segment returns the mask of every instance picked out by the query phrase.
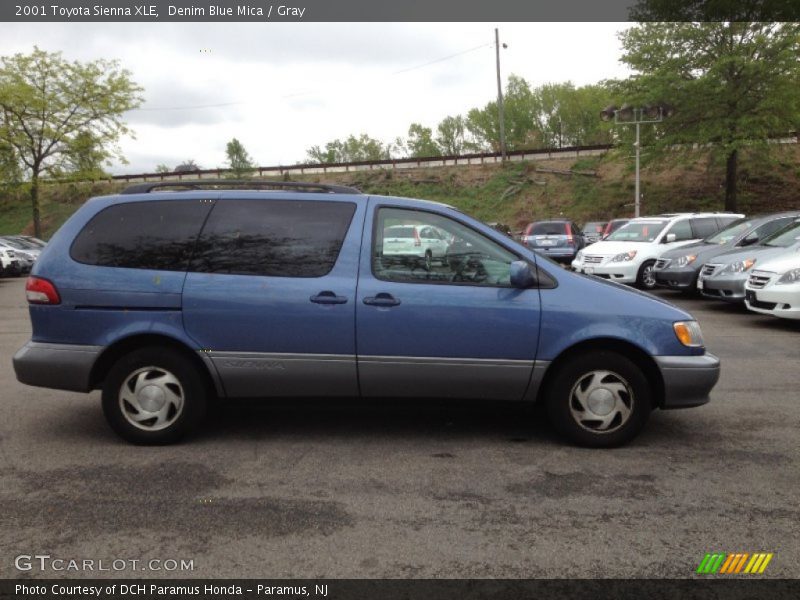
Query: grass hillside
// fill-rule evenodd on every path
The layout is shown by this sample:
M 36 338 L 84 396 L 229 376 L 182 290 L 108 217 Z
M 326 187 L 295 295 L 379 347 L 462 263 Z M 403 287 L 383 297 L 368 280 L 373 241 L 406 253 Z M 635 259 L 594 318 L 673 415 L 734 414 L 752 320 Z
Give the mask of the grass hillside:
M 603 156 L 493 165 L 414 169 L 364 171 L 291 178 L 297 180 L 353 185 L 367 193 L 425 198 L 450 204 L 485 221 L 500 221 L 520 230 L 528 221 L 565 215 L 579 222 L 633 215 L 633 158 L 617 151 Z M 682 158 L 669 168 L 644 168 L 641 175 L 642 215 L 676 211 L 723 210 L 724 174 L 722 166 L 711 164 L 706 154 L 699 151 L 696 155 Z M 751 214 L 800 208 L 800 146 L 784 146 L 769 161 L 752 152 L 741 161 L 738 211 Z M 127 185 L 121 182 L 44 184 L 41 194 L 41 209 L 44 237 L 48 238 L 85 200 L 93 196 L 119 192 Z M 13 188 L 0 186 L 0 234 L 32 233 L 30 201 L 26 187 Z

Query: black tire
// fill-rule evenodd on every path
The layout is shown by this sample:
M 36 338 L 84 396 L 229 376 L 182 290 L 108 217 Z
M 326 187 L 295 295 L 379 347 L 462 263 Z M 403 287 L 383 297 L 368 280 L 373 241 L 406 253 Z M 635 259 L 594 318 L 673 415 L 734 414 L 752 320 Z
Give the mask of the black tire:
M 547 411 L 552 424 L 559 433 L 578 445 L 597 448 L 616 447 L 627 443 L 641 431 L 651 411 L 652 403 L 652 391 L 642 370 L 632 361 L 616 352 L 608 351 L 595 351 L 574 357 L 563 363 L 553 375 L 546 390 L 546 401 Z M 613 408 L 606 413 L 609 424 L 604 424 L 591 410 L 590 405 L 584 406 L 575 394 L 586 394 L 597 381 L 597 395 L 592 400 L 602 408 L 605 393 L 612 395 Z M 629 410 L 626 417 L 624 407 Z M 614 390 L 619 390 L 615 397 Z
M 156 347 L 144 347 L 136 350 L 120 358 L 110 370 L 105 380 L 102 392 L 102 405 L 105 416 L 110 426 L 120 437 L 133 444 L 146 445 L 162 445 L 177 442 L 200 422 L 205 414 L 210 394 L 205 377 L 188 357 L 175 350 Z M 134 420 L 148 414 L 161 415 L 162 411 L 147 413 L 141 406 L 157 406 L 160 401 L 164 407 L 164 423 L 158 424 L 159 416 L 142 420 L 139 426 L 133 424 Z M 180 409 L 176 405 L 175 398 L 181 398 Z M 134 392 L 139 383 L 143 384 L 140 392 Z M 132 401 L 122 400 L 123 394 Z
M 433 258 L 431 250 L 426 250 L 424 258 L 424 268 L 429 272 L 432 268 Z
M 637 287 L 643 290 L 653 290 L 656 286 L 656 281 L 653 272 L 655 264 L 654 260 L 644 261 L 638 272 L 636 282 Z

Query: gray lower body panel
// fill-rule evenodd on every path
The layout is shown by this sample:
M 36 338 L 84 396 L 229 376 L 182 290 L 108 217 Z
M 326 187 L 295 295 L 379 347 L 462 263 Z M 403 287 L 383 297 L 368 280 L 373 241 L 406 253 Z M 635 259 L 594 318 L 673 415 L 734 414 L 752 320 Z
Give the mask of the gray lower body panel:
M 81 392 L 90 392 L 90 375 L 95 362 L 103 349 L 101 346 L 93 346 L 41 343 L 29 341 L 13 356 L 13 365 L 17 378 L 20 382 L 28 385 Z
M 710 400 L 709 395 L 711 390 L 718 381 L 720 374 L 720 361 L 716 356 L 707 353 L 699 356 L 658 356 L 654 357 L 661 371 L 664 382 L 664 403 L 663 408 L 667 409 L 692 407 L 704 404 Z
M 358 360 L 358 369 L 362 397 L 466 398 L 476 399 L 521 400 L 528 386 L 534 361 L 530 360 L 520 360 L 425 357 L 376 356 L 361 356 Z
M 328 396 L 355 397 L 359 395 L 355 355 L 342 355 L 267 353 L 211 352 L 208 355 L 219 375 L 228 397 L 289 397 Z

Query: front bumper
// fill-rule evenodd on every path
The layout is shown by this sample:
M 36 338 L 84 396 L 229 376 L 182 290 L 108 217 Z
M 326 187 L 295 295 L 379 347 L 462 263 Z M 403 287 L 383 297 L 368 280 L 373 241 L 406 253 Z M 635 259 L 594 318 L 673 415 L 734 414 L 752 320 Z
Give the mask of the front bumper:
M 754 312 L 796 320 L 800 319 L 800 284 L 789 284 L 787 285 L 772 285 L 765 288 L 753 290 L 746 289 L 745 303 L 748 309 Z
M 654 274 L 658 285 L 669 288 L 682 290 L 691 289 L 695 286 L 699 270 L 688 267 L 683 268 L 669 268 L 661 270 L 654 270 Z
M 13 356 L 13 365 L 18 381 L 27 385 L 72 391 L 89 392 L 91 371 L 98 357 L 103 350 L 103 346 L 94 346 L 42 343 L 29 341 Z
M 698 288 L 705 297 L 724 300 L 725 301 L 735 303 L 743 302 L 745 294 L 744 287 L 750 273 L 746 273 L 739 277 L 722 277 L 718 276 L 702 279 L 698 281 Z
M 707 353 L 699 356 L 656 356 L 655 360 L 661 372 L 664 384 L 664 399 L 662 408 L 667 409 L 686 408 L 700 406 L 710 401 L 709 394 L 720 377 L 720 361 L 715 355 Z
M 632 262 L 608 262 L 597 264 L 590 264 L 573 261 L 572 266 L 576 272 L 593 275 L 606 279 L 622 283 L 635 283 L 638 275 L 639 264 Z

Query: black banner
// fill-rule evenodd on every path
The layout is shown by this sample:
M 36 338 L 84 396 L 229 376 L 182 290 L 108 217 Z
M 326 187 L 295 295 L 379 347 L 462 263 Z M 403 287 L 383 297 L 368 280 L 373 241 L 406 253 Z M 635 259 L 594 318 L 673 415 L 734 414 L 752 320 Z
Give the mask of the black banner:
M 332 600 L 394 600 L 409 599 L 462 600 L 497 599 L 512 600 L 535 599 L 555 599 L 619 600 L 629 598 L 653 600 L 679 599 L 742 600 L 749 599 L 794 600 L 800 596 L 800 580 L 752 579 L 747 576 L 721 577 L 676 580 L 612 579 L 580 580 L 347 580 L 332 579 L 322 580 L 203 580 L 181 579 L 147 580 L 120 579 L 0 580 L 0 599 L 57 600 L 75 599 L 125 600 L 252 600 L 270 598 Z
M 795 0 L 478 0 L 429 0 L 425 2 L 358 0 L 294 0 L 285 2 L 268 0 L 5 0 L 0 5 L 0 21 L 21 22 L 327 22 L 577 22 L 664 21 L 792 21 L 800 19 L 800 4 Z

